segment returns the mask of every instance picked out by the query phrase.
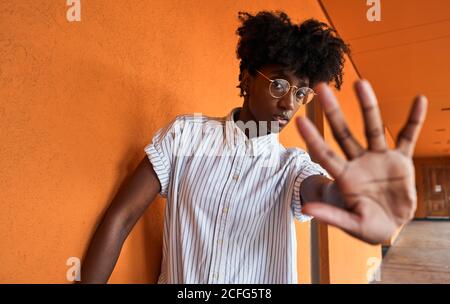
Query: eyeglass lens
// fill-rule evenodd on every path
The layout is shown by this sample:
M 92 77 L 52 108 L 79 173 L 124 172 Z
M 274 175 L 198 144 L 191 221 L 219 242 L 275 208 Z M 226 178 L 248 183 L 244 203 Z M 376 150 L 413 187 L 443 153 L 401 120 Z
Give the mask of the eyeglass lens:
M 290 89 L 290 85 L 288 81 L 283 79 L 276 79 L 271 83 L 270 88 L 270 93 L 276 98 L 280 98 L 284 96 L 289 90 Z M 306 87 L 302 87 L 297 90 L 295 96 L 298 102 L 302 102 L 300 103 L 305 104 L 312 100 L 314 96 L 313 92 L 310 88 Z

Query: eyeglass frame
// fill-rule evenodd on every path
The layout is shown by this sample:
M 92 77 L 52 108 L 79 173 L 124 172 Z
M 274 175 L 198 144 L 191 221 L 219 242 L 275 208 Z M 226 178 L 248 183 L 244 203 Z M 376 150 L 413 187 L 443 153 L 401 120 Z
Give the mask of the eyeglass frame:
M 257 72 L 260 74 L 270 82 L 269 87 L 269 92 L 272 97 L 278 99 L 283 97 L 290 92 L 291 88 L 296 88 L 294 95 L 295 96 L 299 89 L 300 90 L 302 88 L 306 88 L 310 90 L 311 93 L 312 91 L 313 96 L 310 101 L 300 104 L 305 105 L 312 101 L 315 98 L 313 97 L 319 94 L 315 93 L 313 89 L 309 87 L 298 87 L 294 85 L 291 85 L 289 81 L 281 78 L 271 79 L 258 70 L 256 68 L 256 72 Z M 275 82 L 277 80 L 283 80 L 287 82 L 289 86 L 288 90 L 282 96 L 278 97 L 274 96 L 271 91 L 270 88 L 270 87 L 274 81 Z M 297 100 L 298 100 L 296 96 L 295 98 Z M 307 96 L 303 97 L 306 98 Z

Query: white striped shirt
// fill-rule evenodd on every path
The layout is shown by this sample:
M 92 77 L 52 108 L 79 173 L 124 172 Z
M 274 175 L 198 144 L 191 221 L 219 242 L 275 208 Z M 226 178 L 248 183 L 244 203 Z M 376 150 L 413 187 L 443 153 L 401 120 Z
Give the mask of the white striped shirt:
M 234 121 L 240 108 L 235 108 L 226 117 L 216 118 L 196 114 L 177 116 L 169 125 L 159 130 L 144 149 L 161 183 L 160 195 L 166 198 L 164 224 L 162 265 L 158 283 L 297 283 L 296 238 L 294 218 L 304 221 L 312 219 L 302 214 L 299 189 L 301 181 L 313 174 L 329 175 L 322 167 L 312 161 L 306 152 L 298 148 L 285 148 L 279 142 L 277 133 L 256 137 L 249 139 Z

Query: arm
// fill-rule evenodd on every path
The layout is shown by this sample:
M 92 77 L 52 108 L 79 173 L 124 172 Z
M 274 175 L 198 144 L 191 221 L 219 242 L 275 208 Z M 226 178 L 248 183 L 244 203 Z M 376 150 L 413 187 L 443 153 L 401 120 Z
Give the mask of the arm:
M 112 201 L 92 239 L 82 265 L 81 274 L 81 283 L 107 283 L 119 256 L 123 244 L 131 230 L 147 208 L 154 199 L 160 190 L 160 182 L 146 155 L 142 160 L 129 179 L 120 189 Z

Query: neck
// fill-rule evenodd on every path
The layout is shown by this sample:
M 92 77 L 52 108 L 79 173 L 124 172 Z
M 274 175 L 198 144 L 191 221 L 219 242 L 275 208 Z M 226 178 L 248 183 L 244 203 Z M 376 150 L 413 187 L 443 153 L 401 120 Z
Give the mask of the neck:
M 247 122 L 255 122 L 255 123 L 257 127 L 257 137 L 266 135 L 270 133 L 268 130 L 262 130 L 259 125 L 259 121 L 256 120 L 256 119 L 251 112 L 248 106 L 248 104 L 246 100 L 244 100 L 244 103 L 242 107 L 238 113 L 236 121 L 242 121 L 242 122 L 245 126 Z M 245 128 L 243 131 L 247 137 L 248 138 L 250 138 L 249 132 L 250 133 L 248 128 Z

